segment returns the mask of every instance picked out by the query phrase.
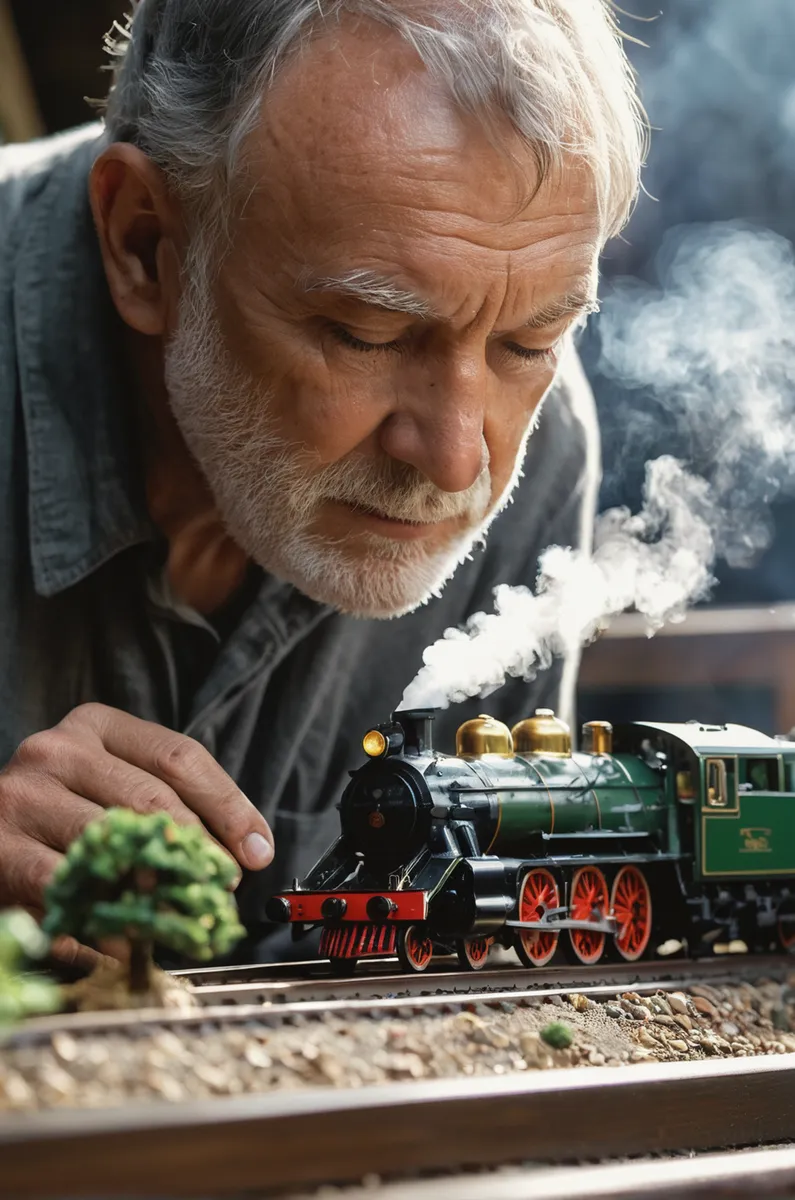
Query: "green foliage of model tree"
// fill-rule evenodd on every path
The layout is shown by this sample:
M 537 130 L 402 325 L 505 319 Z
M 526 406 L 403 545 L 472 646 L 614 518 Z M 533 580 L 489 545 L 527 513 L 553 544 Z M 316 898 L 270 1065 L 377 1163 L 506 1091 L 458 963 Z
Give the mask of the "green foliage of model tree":
M 234 861 L 197 826 L 179 826 L 166 814 L 141 815 L 127 809 L 109 809 L 103 818 L 89 825 L 69 849 L 48 890 L 45 929 L 53 935 L 70 935 L 82 942 L 96 945 L 111 939 L 124 939 L 129 945 L 129 991 L 140 993 L 149 990 L 153 944 L 197 960 L 207 960 L 227 953 L 244 934 L 230 888 L 238 873 Z
M 28 964 L 45 956 L 49 946 L 49 940 L 29 914 L 20 908 L 0 912 L 0 1025 L 16 1021 L 28 1015 L 55 1012 L 62 1006 L 61 993 L 57 985 L 47 978 L 25 971 Z

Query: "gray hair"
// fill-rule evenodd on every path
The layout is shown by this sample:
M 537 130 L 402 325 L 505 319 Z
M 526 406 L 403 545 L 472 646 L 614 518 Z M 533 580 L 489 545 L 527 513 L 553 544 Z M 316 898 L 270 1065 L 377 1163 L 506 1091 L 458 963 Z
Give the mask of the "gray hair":
M 138 0 L 125 28 L 117 25 L 106 43 L 116 62 L 104 119 L 110 140 L 135 143 L 165 171 L 194 216 L 200 215 L 206 244 L 227 229 L 231 200 L 248 138 L 260 118 L 263 95 L 286 60 L 345 13 L 369 17 L 396 31 L 413 47 L 429 71 L 444 82 L 461 109 L 481 119 L 494 137 L 500 137 L 494 114 L 505 114 L 533 152 L 542 180 L 571 153 L 585 162 L 593 175 L 602 216 L 605 241 L 624 226 L 635 202 L 646 145 L 646 123 L 609 0 Z

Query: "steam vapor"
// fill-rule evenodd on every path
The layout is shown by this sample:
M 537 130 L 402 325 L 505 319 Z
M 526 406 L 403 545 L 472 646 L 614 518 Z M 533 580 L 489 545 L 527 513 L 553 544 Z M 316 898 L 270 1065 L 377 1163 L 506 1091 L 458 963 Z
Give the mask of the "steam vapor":
M 531 679 L 555 658 L 591 641 L 618 614 L 631 608 L 645 615 L 650 636 L 665 623 L 682 619 L 688 606 L 707 597 L 713 582 L 712 568 L 718 554 L 734 565 L 750 566 L 771 541 L 770 501 L 795 483 L 795 257 L 789 242 L 773 233 L 734 224 L 681 227 L 668 233 L 658 259 L 659 287 L 619 280 L 604 303 L 599 323 L 602 346 L 601 373 L 643 393 L 646 413 L 673 421 L 677 444 L 688 446 L 688 463 L 668 455 L 647 464 L 642 506 L 638 514 L 616 507 L 598 516 L 592 553 L 552 546 L 542 555 L 536 591 L 503 585 L 495 589 L 495 612 L 474 614 L 463 629 L 450 629 L 424 652 L 424 665 L 404 694 L 400 707 L 442 707 L 475 695 L 488 696 L 510 676 Z M 637 430 L 626 430 L 627 444 L 637 446 Z

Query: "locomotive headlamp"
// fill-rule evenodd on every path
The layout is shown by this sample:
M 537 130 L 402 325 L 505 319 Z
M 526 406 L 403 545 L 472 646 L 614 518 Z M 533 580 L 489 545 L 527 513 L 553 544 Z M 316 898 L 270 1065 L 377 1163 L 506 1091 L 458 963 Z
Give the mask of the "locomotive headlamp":
M 365 752 L 370 758 L 384 757 L 388 755 L 399 753 L 404 747 L 404 733 L 399 724 L 392 722 L 375 727 L 366 733 L 362 743 Z
M 377 729 L 372 729 L 364 736 L 362 744 L 365 752 L 369 757 L 380 757 L 384 755 L 388 747 L 388 743 L 387 739 L 382 732 Z

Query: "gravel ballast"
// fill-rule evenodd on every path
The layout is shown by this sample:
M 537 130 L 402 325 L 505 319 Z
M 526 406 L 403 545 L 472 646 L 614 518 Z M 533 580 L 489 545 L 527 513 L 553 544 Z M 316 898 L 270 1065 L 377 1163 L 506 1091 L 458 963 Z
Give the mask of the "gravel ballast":
M 663 1062 L 795 1052 L 795 990 L 778 982 L 763 981 L 755 985 L 693 986 L 686 993 L 661 991 L 649 997 L 625 990 L 604 1003 L 575 993 L 529 1004 L 474 1004 L 457 1013 L 407 1012 L 375 1018 L 326 1014 L 323 1018 L 299 1018 L 297 1023 L 272 1024 L 272 1018 L 221 1027 L 204 1024 L 86 1034 L 69 1033 L 68 1023 L 45 1042 L 0 1046 L 0 1111 L 29 1111 L 59 1107 L 101 1108 L 157 1099 L 171 1102 L 305 1087 L 358 1087 L 404 1080 L 500 1075 L 570 1066 L 628 1066 L 640 1062 Z M 573 1033 L 568 1049 L 553 1049 L 541 1033 L 552 1023 L 564 1023 Z

